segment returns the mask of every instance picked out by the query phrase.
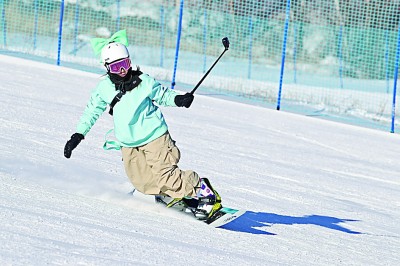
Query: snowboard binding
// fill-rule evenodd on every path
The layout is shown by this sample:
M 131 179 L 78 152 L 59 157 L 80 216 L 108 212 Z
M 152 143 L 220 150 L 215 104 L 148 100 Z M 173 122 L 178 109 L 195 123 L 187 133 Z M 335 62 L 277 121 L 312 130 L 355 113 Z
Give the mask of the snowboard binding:
M 166 195 L 156 195 L 155 198 L 156 203 L 160 203 L 164 205 L 168 208 L 172 208 L 189 213 L 191 213 L 199 220 L 206 220 L 212 217 L 216 212 L 222 208 L 221 199 L 219 195 L 212 187 L 208 179 L 202 178 L 200 181 L 199 191 L 196 197 L 172 198 Z

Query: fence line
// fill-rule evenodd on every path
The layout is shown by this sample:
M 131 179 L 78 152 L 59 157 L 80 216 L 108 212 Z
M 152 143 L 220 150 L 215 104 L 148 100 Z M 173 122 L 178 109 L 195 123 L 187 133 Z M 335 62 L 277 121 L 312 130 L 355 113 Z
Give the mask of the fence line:
M 395 1 L 364 2 L 359 0 L 340 1 L 270 0 L 220 0 L 206 1 L 162 0 L 144 1 L 134 0 L 98 1 L 78 0 L 74 1 L 54 0 L 0 0 L 2 41 L 0 49 L 24 52 L 56 59 L 57 65 L 67 62 L 77 62 L 91 66 L 99 63 L 87 44 L 91 37 L 105 37 L 122 28 L 127 29 L 131 44 L 129 48 L 136 63 L 152 69 L 159 68 L 157 72 L 165 80 L 171 80 L 172 89 L 179 81 L 193 85 L 197 83 L 196 77 L 205 72 L 209 63 L 207 59 L 216 57 L 222 49 L 220 42 L 223 37 L 228 36 L 231 42 L 229 56 L 225 57 L 213 71 L 211 87 L 246 97 L 255 97 L 276 105 L 277 111 L 292 103 L 306 106 L 312 110 L 327 111 L 379 121 L 384 126 L 390 124 L 390 132 L 394 132 L 398 122 L 395 115 L 400 42 L 399 12 L 400 4 Z

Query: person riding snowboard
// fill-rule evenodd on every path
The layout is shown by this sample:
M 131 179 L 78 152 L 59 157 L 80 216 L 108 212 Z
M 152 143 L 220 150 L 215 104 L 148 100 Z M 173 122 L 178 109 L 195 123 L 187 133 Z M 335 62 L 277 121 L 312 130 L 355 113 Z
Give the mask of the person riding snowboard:
M 75 132 L 67 142 L 64 149 L 64 157 L 70 158 L 72 152 L 85 137 L 102 113 L 110 106 L 109 113 L 113 116 L 114 128 L 114 134 L 117 141 L 105 140 L 104 149 L 114 149 L 121 150 L 126 174 L 133 185 L 139 191 L 148 195 L 155 195 L 158 201 L 162 200 L 169 208 L 178 202 L 187 204 L 199 219 L 205 219 L 212 216 L 221 207 L 221 199 L 217 192 L 213 189 L 208 179 L 199 177 L 196 172 L 190 170 L 184 171 L 177 166 L 181 155 L 179 150 L 169 133 L 167 124 L 159 107 L 160 106 L 183 107 L 190 108 L 194 98 L 193 94 L 187 93 L 181 96 L 175 91 L 164 87 L 157 81 L 148 75 L 141 72 L 139 67 L 132 69 L 130 56 L 127 48 L 128 42 L 125 29 L 114 34 L 110 39 L 94 38 L 91 42 L 94 52 L 100 54 L 102 63 L 107 70 L 107 74 L 99 83 L 93 91 Z

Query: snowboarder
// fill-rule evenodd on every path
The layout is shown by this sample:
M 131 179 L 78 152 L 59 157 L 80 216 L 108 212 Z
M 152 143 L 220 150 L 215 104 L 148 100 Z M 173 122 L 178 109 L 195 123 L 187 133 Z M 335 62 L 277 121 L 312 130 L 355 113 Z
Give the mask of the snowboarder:
M 197 173 L 191 170 L 183 171 L 177 165 L 180 159 L 180 151 L 169 133 L 167 124 L 160 109 L 157 105 L 164 106 L 190 107 L 195 97 L 190 92 L 180 96 L 176 91 L 164 87 L 157 81 L 148 75 L 141 72 L 139 67 L 132 69 L 130 56 L 127 48 L 128 42 L 125 29 L 114 34 L 110 39 L 94 38 L 91 42 L 94 52 L 100 54 L 102 63 L 108 72 L 94 90 L 80 119 L 76 131 L 67 142 L 64 149 L 64 156 L 69 159 L 72 152 L 85 137 L 100 116 L 109 105 L 114 124 L 114 133 L 117 141 L 105 140 L 104 149 L 114 149 L 121 150 L 126 174 L 136 189 L 144 194 L 155 195 L 157 200 L 161 200 L 168 206 L 172 206 L 178 202 L 188 204 L 199 219 L 209 217 L 216 211 L 221 208 L 221 199 L 216 191 L 212 187 L 208 179 L 199 177 Z

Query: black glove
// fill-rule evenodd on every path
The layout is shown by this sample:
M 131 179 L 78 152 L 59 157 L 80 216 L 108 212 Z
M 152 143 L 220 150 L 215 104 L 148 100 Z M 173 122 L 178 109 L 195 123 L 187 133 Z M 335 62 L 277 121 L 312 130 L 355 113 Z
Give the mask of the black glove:
M 189 108 L 191 105 L 193 101 L 194 97 L 194 95 L 190 93 L 187 93 L 183 95 L 177 95 L 174 99 L 175 104 L 179 107 L 184 107 Z
M 68 141 L 67 142 L 64 149 L 64 155 L 66 158 L 70 158 L 72 152 L 84 138 L 85 137 L 81 134 L 79 133 L 75 133 L 70 137 L 72 138 Z

